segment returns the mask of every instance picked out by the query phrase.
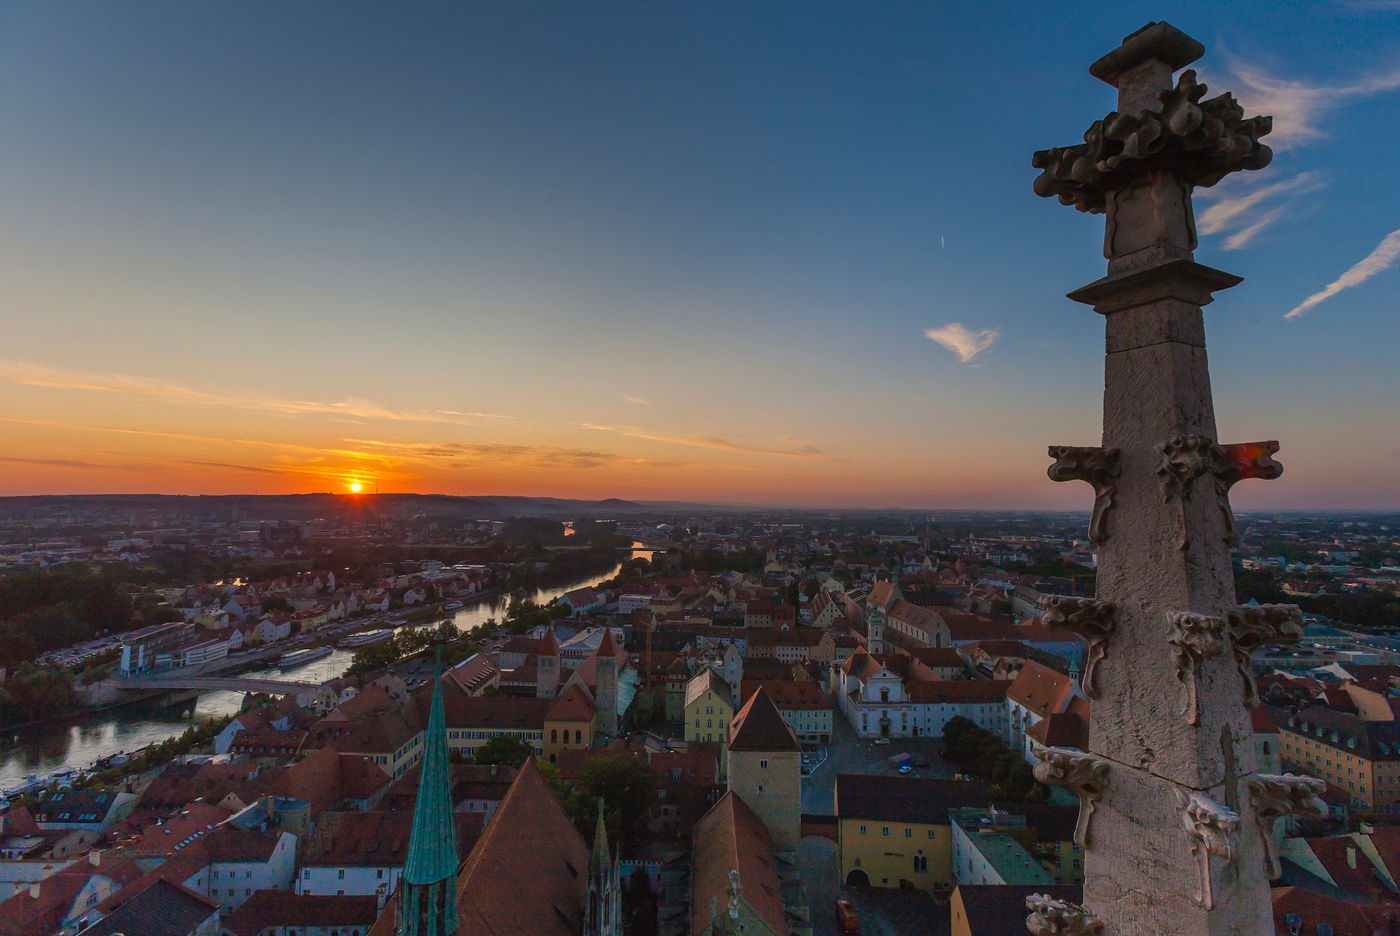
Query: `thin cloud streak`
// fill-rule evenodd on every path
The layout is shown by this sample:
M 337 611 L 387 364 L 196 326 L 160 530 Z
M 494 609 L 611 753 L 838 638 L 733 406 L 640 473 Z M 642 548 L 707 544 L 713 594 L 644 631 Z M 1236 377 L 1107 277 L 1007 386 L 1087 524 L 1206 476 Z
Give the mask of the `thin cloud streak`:
M 1272 208 L 1261 216 L 1255 217 L 1253 211 L 1263 203 L 1280 196 L 1297 196 L 1323 189 L 1328 183 L 1313 172 L 1303 172 L 1293 177 L 1265 185 L 1250 186 L 1238 195 L 1232 193 L 1245 182 L 1236 183 L 1223 191 L 1203 190 L 1200 195 L 1211 200 L 1209 207 L 1202 213 L 1196 225 L 1200 234 L 1211 235 L 1235 229 L 1223 246 L 1229 251 L 1242 248 L 1264 229 L 1286 216 L 1291 200 Z
M 622 398 L 624 401 L 638 405 L 648 406 L 652 405 L 648 400 L 629 394 L 623 394 Z
M 348 397 L 337 402 L 326 402 L 282 399 L 257 395 L 227 394 L 200 390 L 145 377 L 119 374 L 98 374 L 66 370 L 30 362 L 0 361 L 0 383 L 47 388 L 136 395 L 195 405 L 226 407 L 288 415 L 321 414 L 368 420 L 385 420 L 477 426 L 483 420 L 498 420 L 514 418 L 506 415 L 445 409 L 421 410 L 399 410 L 383 406 L 364 399 Z
M 1284 316 L 1285 319 L 1296 319 L 1322 302 L 1349 288 L 1356 286 L 1393 266 L 1400 257 L 1400 229 L 1390 233 L 1368 256 L 1351 267 L 1337 279 L 1318 292 L 1313 294 Z
M 1331 86 L 1280 77 L 1255 64 L 1230 56 L 1228 68 L 1234 79 L 1235 94 L 1247 114 L 1267 115 L 1273 117 L 1273 129 L 1266 141 L 1275 151 L 1293 148 L 1327 136 L 1321 125 L 1331 113 L 1349 101 L 1400 88 L 1400 67 L 1361 78 L 1349 84 Z
M 748 454 L 802 459 L 833 460 L 825 451 L 810 445 L 804 445 L 789 449 L 771 448 L 742 444 L 717 436 L 688 436 L 656 432 L 633 426 L 612 426 L 588 423 L 581 423 L 582 428 L 624 435 L 628 437 L 677 445 Z
M 942 326 L 925 330 L 926 337 L 953 352 L 962 363 L 968 363 L 995 343 L 1002 333 L 999 328 L 984 329 L 975 331 L 968 329 L 958 322 L 953 322 Z

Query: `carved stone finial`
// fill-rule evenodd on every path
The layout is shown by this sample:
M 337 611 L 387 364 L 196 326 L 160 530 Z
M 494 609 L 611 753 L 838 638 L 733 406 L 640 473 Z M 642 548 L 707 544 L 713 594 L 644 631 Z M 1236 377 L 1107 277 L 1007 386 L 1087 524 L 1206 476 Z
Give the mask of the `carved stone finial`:
M 1084 690 L 1090 698 L 1098 698 L 1100 694 L 1095 677 L 1096 664 L 1105 657 L 1110 636 L 1116 627 L 1117 620 L 1113 603 L 1092 598 L 1063 596 L 1042 596 L 1039 606 L 1045 611 L 1044 620 L 1048 625 L 1073 631 L 1085 639 L 1087 646 L 1083 683 Z
M 1028 931 L 1034 936 L 1101 936 L 1104 924 L 1078 904 L 1041 894 L 1031 894 L 1026 899 L 1026 908 L 1031 911 L 1026 921 Z
M 1250 709 L 1259 705 L 1252 663 L 1252 652 L 1262 646 L 1276 644 L 1296 644 L 1303 636 L 1302 612 L 1297 605 L 1242 605 L 1226 615 L 1227 630 L 1237 668 L 1244 682 L 1244 702 Z
M 1104 213 L 1108 193 L 1130 186 L 1149 172 L 1171 172 L 1190 186 L 1209 187 L 1233 171 L 1264 168 L 1272 159 L 1272 151 L 1258 139 L 1272 131 L 1271 117 L 1245 118 L 1243 110 L 1230 93 L 1204 100 L 1207 86 L 1199 82 L 1193 68 L 1182 71 L 1176 86 L 1157 93 L 1161 110 L 1147 109 L 1133 113 L 1113 111 L 1084 131 L 1084 143 L 1034 152 L 1031 165 L 1041 171 L 1033 186 L 1037 196 L 1052 197 L 1083 212 Z
M 1247 783 L 1260 831 L 1264 841 L 1266 874 L 1271 881 L 1280 877 L 1281 873 L 1272 832 L 1277 819 L 1287 815 L 1301 815 L 1316 819 L 1327 818 L 1328 806 L 1320 797 L 1327 787 L 1325 781 L 1316 778 L 1296 776 L 1292 774 L 1276 775 L 1261 774 L 1249 779 Z
M 1258 479 L 1263 480 L 1275 480 L 1283 474 L 1283 466 L 1271 457 L 1279 451 L 1279 442 L 1270 440 L 1258 442 L 1238 443 L 1219 446 L 1219 460 L 1215 467 L 1216 493 L 1225 524 L 1225 538 L 1227 543 L 1234 544 L 1238 539 L 1228 495 L 1233 485 L 1242 480 Z
M 1180 710 L 1190 725 L 1199 725 L 1198 675 L 1201 662 L 1221 656 L 1226 648 L 1224 618 L 1191 612 L 1176 611 L 1167 613 L 1167 622 L 1172 631 L 1169 642 L 1176 652 L 1177 678 L 1183 689 L 1183 703 Z
M 1174 794 L 1180 809 L 1183 828 L 1192 837 L 1191 852 L 1197 859 L 1199 884 L 1195 899 L 1206 911 L 1214 908 L 1212 857 L 1218 858 L 1226 866 L 1233 860 L 1238 846 L 1238 830 L 1241 820 L 1237 813 L 1203 793 L 1173 788 Z
M 1034 752 L 1041 762 L 1034 766 L 1033 775 L 1039 782 L 1068 788 L 1079 796 L 1080 810 L 1073 840 L 1082 848 L 1087 847 L 1090 837 L 1090 823 L 1096 804 L 1104 795 L 1110 770 L 1109 762 L 1081 752 L 1047 746 Z
M 1106 517 L 1113 504 L 1116 488 L 1115 480 L 1121 475 L 1118 447 L 1049 446 L 1049 454 L 1056 462 L 1046 470 L 1050 480 L 1058 482 L 1079 480 L 1091 484 L 1096 494 L 1089 530 L 1089 539 L 1100 546 L 1107 540 Z
M 1169 503 L 1175 501 L 1178 505 L 1180 532 L 1178 548 L 1183 551 L 1190 548 L 1189 528 L 1185 512 L 1185 503 L 1192 493 L 1195 481 L 1214 470 L 1219 461 L 1218 448 L 1213 440 L 1201 435 L 1186 435 L 1171 440 L 1156 447 L 1160 456 L 1157 472 L 1165 499 Z

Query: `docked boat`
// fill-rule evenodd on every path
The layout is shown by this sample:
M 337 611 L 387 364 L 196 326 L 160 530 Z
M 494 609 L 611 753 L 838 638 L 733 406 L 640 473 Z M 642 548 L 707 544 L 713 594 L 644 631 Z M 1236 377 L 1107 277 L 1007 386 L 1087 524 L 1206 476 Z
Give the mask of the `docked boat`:
M 464 607 L 464 603 L 459 600 L 454 600 L 446 603 L 444 606 L 445 611 L 450 612 L 454 612 L 460 610 Z
M 287 669 L 297 667 L 328 656 L 333 652 L 329 645 L 311 648 L 305 648 L 283 654 L 279 659 L 278 664 L 281 669 Z
M 394 637 L 395 631 L 391 629 L 380 629 L 353 634 L 339 641 L 337 645 L 342 648 L 352 648 L 375 644 L 390 640 Z
M 23 781 L 5 789 L 2 795 L 7 799 L 14 799 L 24 795 L 44 789 L 46 785 L 46 779 L 42 779 L 36 774 L 28 774 Z

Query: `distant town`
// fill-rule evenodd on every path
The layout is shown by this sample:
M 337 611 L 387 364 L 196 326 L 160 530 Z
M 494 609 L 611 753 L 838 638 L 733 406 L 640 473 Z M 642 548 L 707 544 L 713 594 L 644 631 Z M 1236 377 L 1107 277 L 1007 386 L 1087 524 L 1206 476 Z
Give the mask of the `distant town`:
M 1087 820 L 1081 796 L 1035 770 L 1049 750 L 1088 750 L 1097 641 L 1056 596 L 1093 596 L 1098 562 L 1086 515 L 963 511 L 807 511 L 519 498 L 444 498 L 368 494 L 259 498 L 64 497 L 0 499 L 0 936 L 134 933 L 347 936 L 398 932 L 432 862 L 451 864 L 460 905 L 476 908 L 480 931 L 576 934 L 990 934 L 1023 931 L 1028 894 L 1079 901 Z M 1240 513 L 1234 572 L 1239 604 L 1298 605 L 1305 627 L 1300 643 L 1259 647 L 1239 663 L 1254 688 L 1253 747 L 1260 774 L 1304 774 L 1325 782 L 1326 818 L 1286 816 L 1273 827 L 1273 905 L 1282 933 L 1291 917 L 1382 929 L 1400 908 L 1400 514 Z

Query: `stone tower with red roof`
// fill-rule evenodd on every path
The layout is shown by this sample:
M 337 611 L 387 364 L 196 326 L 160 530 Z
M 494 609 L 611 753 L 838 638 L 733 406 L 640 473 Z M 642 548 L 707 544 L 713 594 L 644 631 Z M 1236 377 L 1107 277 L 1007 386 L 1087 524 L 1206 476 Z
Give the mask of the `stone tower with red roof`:
M 618 711 L 618 687 L 620 651 L 610 629 L 605 626 L 603 638 L 594 654 L 595 678 L 595 696 L 594 701 L 597 712 L 597 731 L 614 738 L 619 732 Z
M 800 766 L 801 747 L 791 727 L 783 717 L 764 688 L 760 687 L 729 723 L 726 739 L 728 786 L 763 822 L 768 831 L 775 853 L 795 852 L 799 846 L 801 821 Z
M 536 658 L 537 664 L 537 677 L 536 696 L 540 698 L 554 698 L 558 690 L 560 662 L 560 648 L 554 633 L 553 626 L 546 626 Z

